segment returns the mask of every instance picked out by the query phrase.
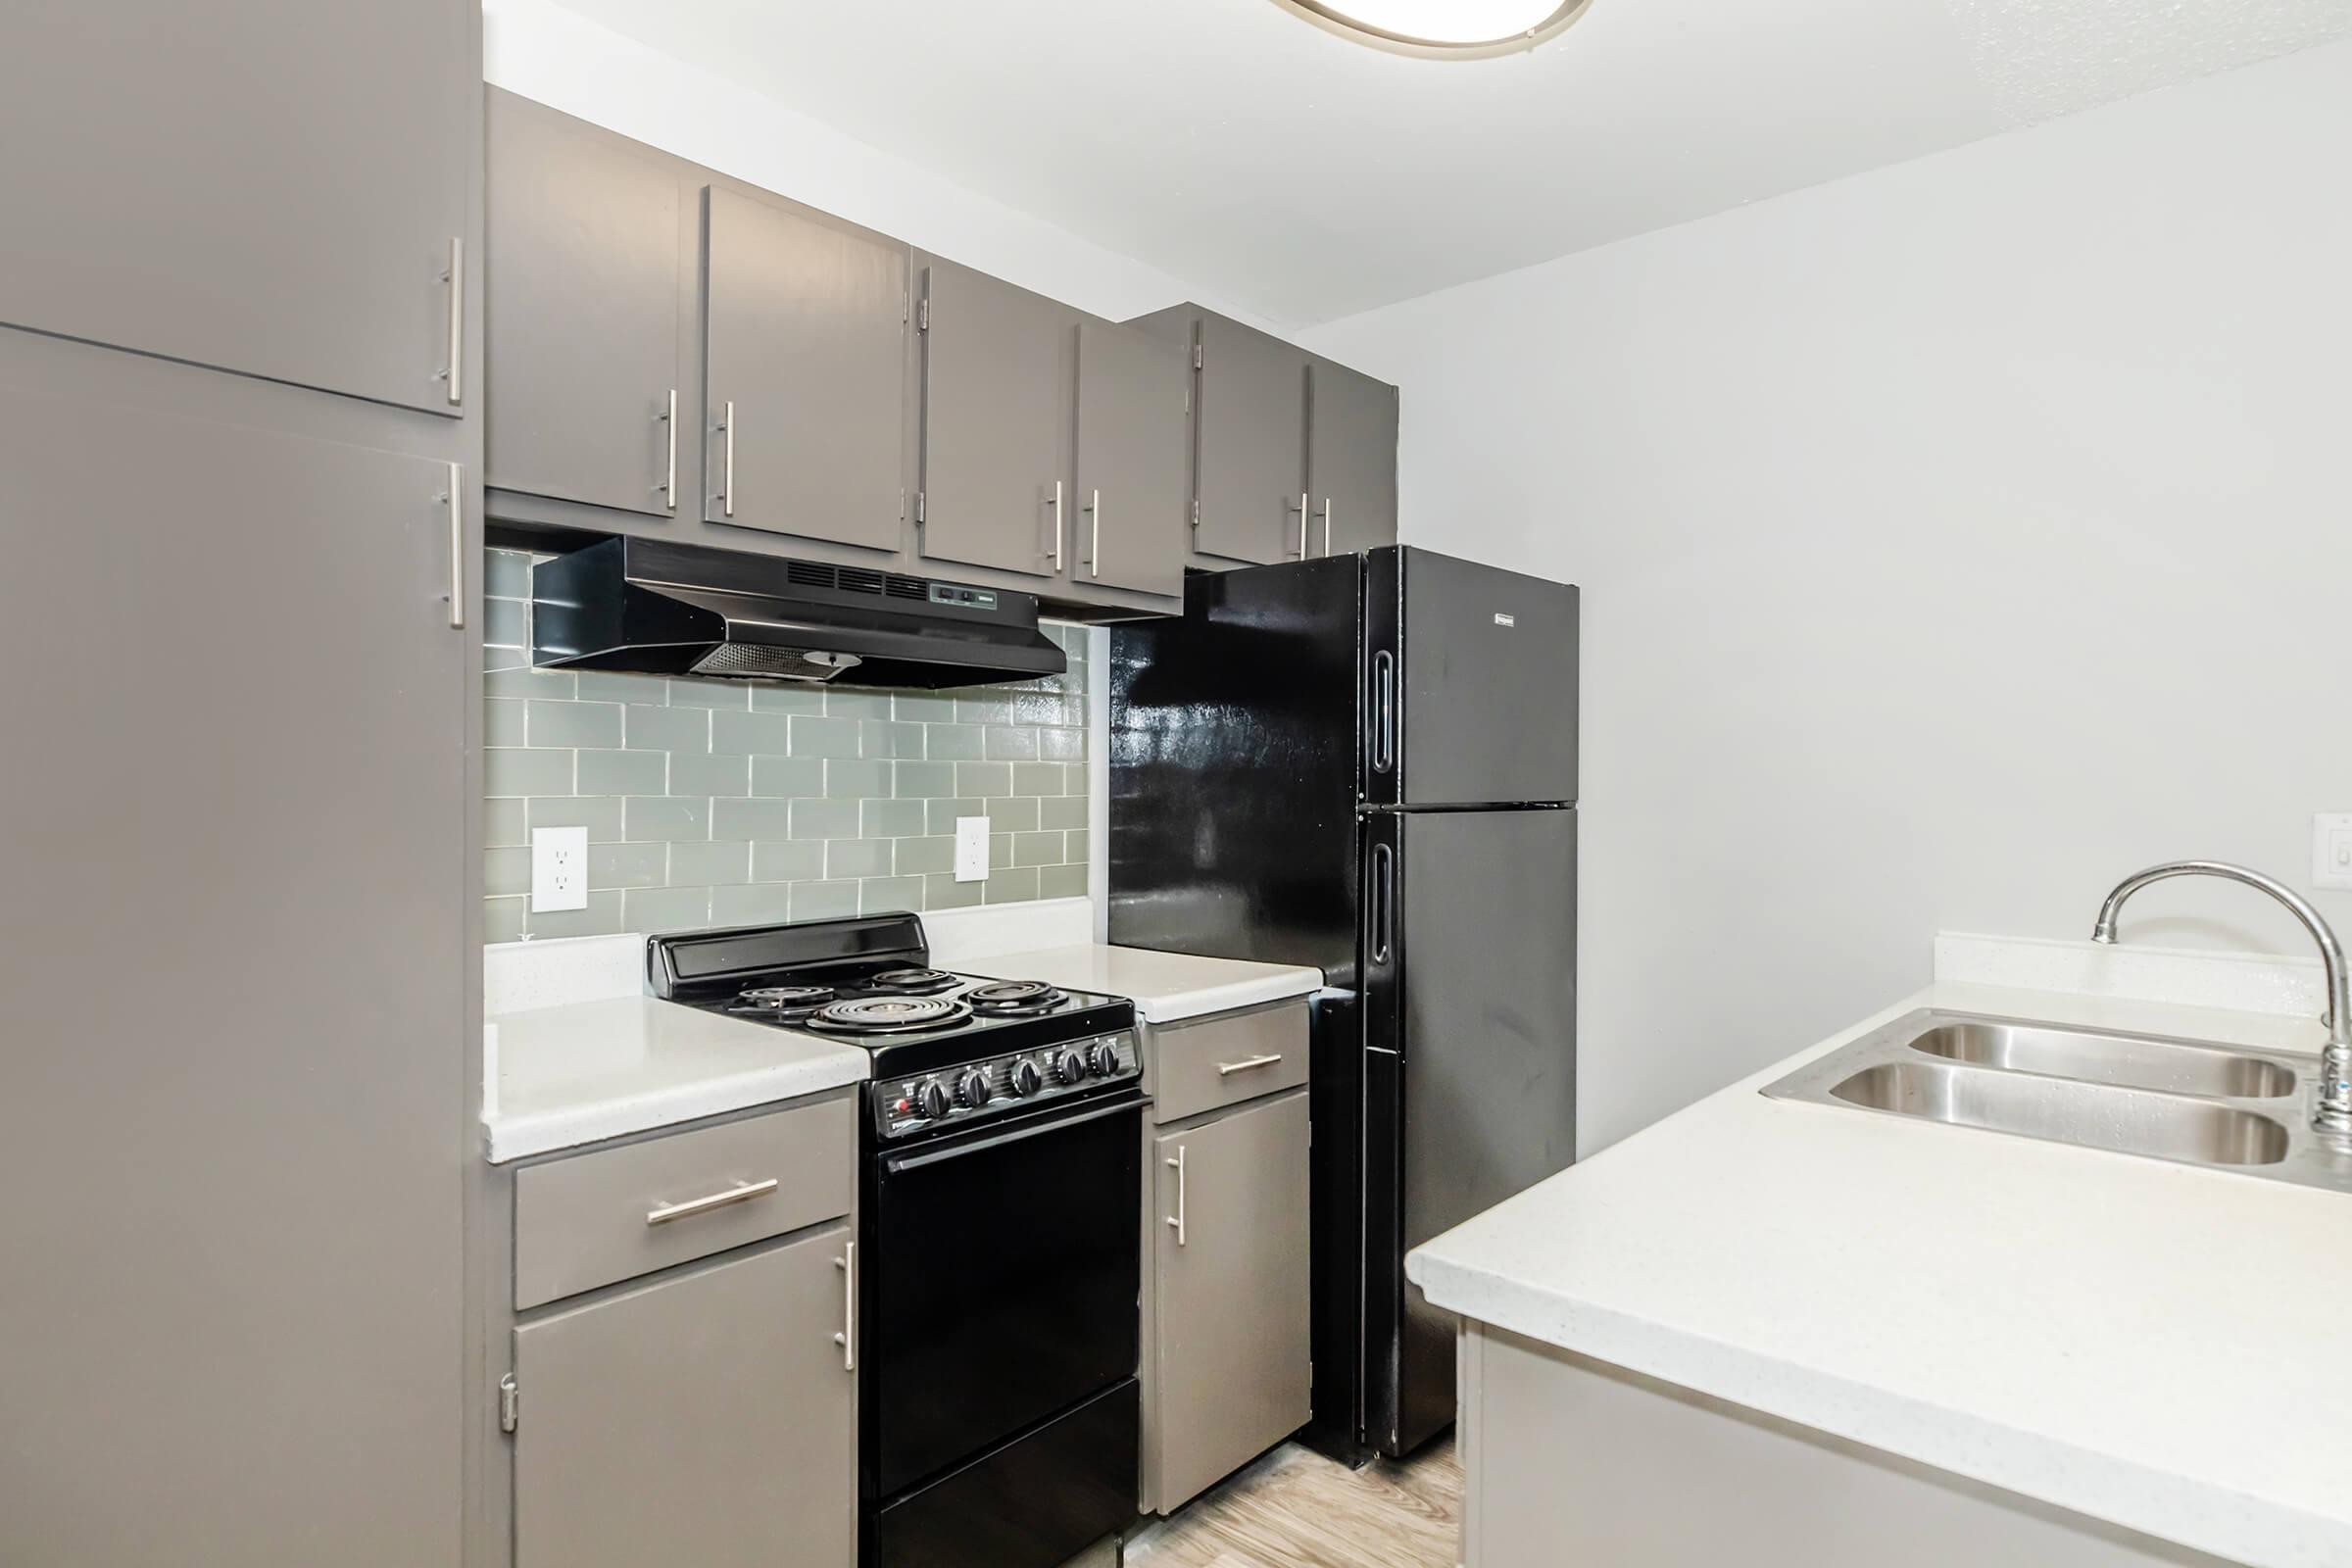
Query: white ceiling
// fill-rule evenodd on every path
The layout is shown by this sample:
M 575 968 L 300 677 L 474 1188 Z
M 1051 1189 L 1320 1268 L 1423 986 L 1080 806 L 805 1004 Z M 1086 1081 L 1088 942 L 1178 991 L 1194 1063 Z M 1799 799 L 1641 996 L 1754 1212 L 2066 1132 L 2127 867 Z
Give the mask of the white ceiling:
M 742 83 L 855 137 L 1292 326 L 1333 318 L 2352 33 L 2352 0 L 1599 0 L 1587 19 L 1536 53 L 1482 62 L 1432 62 L 1384 54 L 1331 35 L 1263 0 L 562 0 L 620 33 Z

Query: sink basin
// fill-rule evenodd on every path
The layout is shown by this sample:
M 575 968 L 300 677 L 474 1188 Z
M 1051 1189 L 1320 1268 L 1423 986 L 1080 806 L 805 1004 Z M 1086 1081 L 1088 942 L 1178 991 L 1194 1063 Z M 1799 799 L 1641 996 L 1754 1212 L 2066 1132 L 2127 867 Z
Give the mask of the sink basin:
M 2248 1177 L 2352 1194 L 2352 1142 L 2316 1132 L 2308 1114 L 2318 1058 L 2197 1041 L 2141 1036 L 2030 1019 L 1985 1016 L 1930 1008 L 1906 1014 L 1796 1068 L 1761 1091 L 1766 1097 L 2066 1144 L 2086 1150 L 2190 1164 Z
M 1937 1024 L 1909 1042 L 1913 1051 L 1957 1061 L 2130 1088 L 2225 1099 L 2277 1099 L 2294 1094 L 2296 1073 L 2276 1062 L 2211 1046 L 1988 1020 L 1965 1020 Z
M 2286 1125 L 2264 1114 L 2210 1101 L 2014 1072 L 1978 1070 L 1937 1060 L 1881 1062 L 1846 1077 L 1829 1091 L 1837 1100 L 1865 1108 L 2153 1157 L 2224 1165 L 2274 1165 L 2285 1157 L 2291 1141 Z

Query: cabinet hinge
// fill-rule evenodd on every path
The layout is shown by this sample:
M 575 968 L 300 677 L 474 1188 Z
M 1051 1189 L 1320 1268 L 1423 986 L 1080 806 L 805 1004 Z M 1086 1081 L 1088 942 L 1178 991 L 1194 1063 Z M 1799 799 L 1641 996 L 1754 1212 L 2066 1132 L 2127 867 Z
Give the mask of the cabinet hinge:
M 926 520 L 925 510 L 925 492 L 917 491 L 915 501 L 915 521 L 919 524 Z
M 499 1424 L 501 1432 L 509 1434 L 515 1432 L 518 1419 L 518 1386 L 514 1374 L 510 1373 L 502 1377 L 499 1384 Z
M 1196 369 L 1200 369 L 1204 368 L 1204 354 L 1202 345 L 1195 344 L 1193 352 L 1193 365 Z
M 918 331 L 927 331 L 929 323 L 928 300 L 927 296 L 917 303 L 916 312 L 916 325 Z

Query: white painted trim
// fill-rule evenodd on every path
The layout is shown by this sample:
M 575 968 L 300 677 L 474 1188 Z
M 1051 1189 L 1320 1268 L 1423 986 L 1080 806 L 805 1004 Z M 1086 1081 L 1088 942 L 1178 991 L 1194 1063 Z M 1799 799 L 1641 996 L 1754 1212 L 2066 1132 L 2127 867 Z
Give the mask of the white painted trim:
M 2324 1009 L 2324 973 L 2318 959 L 2253 954 L 2158 948 L 2125 943 L 2106 945 L 2083 940 L 2033 939 L 1940 932 L 1935 942 L 1936 981 L 2121 998 L 2175 1004 L 2313 1017 Z

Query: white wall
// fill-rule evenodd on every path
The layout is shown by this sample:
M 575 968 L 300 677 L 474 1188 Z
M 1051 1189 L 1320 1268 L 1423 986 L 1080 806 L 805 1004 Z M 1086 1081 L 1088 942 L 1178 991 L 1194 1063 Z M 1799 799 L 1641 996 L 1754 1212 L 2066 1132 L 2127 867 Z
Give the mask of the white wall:
M 1937 928 L 2080 938 L 2109 884 L 2140 864 L 2190 854 L 2243 860 L 2306 885 L 2311 812 L 2352 807 L 2352 46 L 2334 45 L 1352 318 L 1309 335 L 1312 345 L 1401 383 L 1405 539 L 1584 585 L 1583 1138 L 1589 1152 L 1926 982 Z M 2143 895 L 2126 939 L 2309 952 L 2294 925 L 2249 891 L 2179 882 Z M 2352 935 L 2352 894 L 2317 897 Z
M 485 78 L 495 85 L 1116 320 L 1188 299 L 1255 319 L 1161 271 L 965 189 L 932 172 L 861 143 L 755 92 L 655 51 L 546 0 L 485 0 Z

